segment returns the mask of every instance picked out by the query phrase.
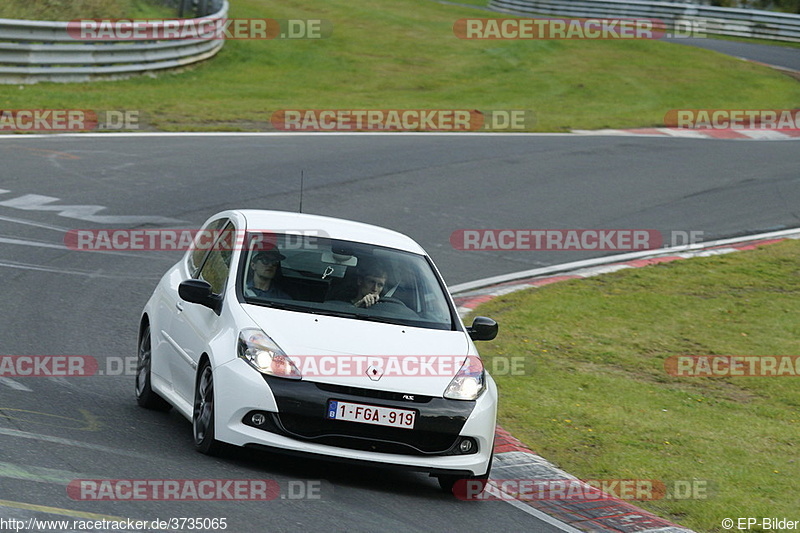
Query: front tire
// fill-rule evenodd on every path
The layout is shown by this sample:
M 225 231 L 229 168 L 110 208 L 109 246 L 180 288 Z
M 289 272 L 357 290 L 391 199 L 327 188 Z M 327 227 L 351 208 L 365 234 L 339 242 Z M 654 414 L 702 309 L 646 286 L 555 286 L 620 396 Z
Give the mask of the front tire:
M 152 356 L 150 326 L 147 325 L 141 335 L 137 355 L 137 366 L 135 382 L 135 390 L 137 402 L 140 406 L 154 410 L 163 411 L 167 411 L 171 409 L 171 405 L 159 395 L 152 390 L 151 379 L 151 368 Z
M 195 448 L 200 452 L 207 455 L 219 455 L 224 445 L 215 439 L 214 412 L 214 385 L 212 368 L 208 360 L 202 363 L 196 382 L 194 405 L 192 422 Z

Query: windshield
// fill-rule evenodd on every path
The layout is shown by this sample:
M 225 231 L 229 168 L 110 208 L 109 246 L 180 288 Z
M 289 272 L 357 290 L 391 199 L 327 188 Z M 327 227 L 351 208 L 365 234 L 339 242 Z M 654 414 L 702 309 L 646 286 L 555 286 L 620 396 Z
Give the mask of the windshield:
M 452 330 L 456 329 L 453 310 L 433 267 L 425 256 L 373 245 L 314 236 L 250 232 L 246 237 L 247 249 L 243 255 L 240 282 L 245 303 L 313 313 L 427 328 Z

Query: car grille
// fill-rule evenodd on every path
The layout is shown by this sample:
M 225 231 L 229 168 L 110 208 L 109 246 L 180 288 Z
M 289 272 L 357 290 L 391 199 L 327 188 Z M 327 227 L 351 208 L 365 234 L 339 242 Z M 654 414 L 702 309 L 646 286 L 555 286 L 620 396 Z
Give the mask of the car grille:
M 455 455 L 460 439 L 459 434 L 476 403 L 413 395 L 413 400 L 400 393 L 287 380 L 265 376 L 278 404 L 279 413 L 265 413 L 265 422 L 258 425 L 251 421 L 252 412 L 245 416 L 244 423 L 254 427 L 300 440 L 357 450 L 410 455 Z M 328 400 L 336 400 L 416 410 L 417 414 L 414 429 L 397 428 L 347 421 L 326 419 Z
M 326 384 L 322 384 L 316 383 L 317 388 L 323 391 L 344 395 L 356 396 L 386 400 L 407 402 L 420 403 L 427 403 L 431 401 L 433 397 L 418 395 L 410 395 L 401 393 L 367 389 L 363 389 L 354 387 Z

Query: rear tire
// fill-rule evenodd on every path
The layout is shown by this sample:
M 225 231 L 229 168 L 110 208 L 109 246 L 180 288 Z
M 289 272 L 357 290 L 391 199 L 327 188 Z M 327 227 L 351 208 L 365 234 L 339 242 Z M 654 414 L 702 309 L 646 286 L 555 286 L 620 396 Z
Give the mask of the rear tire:
M 141 407 L 161 411 L 166 411 L 170 410 L 172 406 L 158 394 L 152 390 L 151 379 L 151 367 L 152 357 L 150 327 L 151 326 L 147 325 L 141 335 L 139 345 L 137 356 L 137 366 L 135 382 L 135 390 L 137 402 Z

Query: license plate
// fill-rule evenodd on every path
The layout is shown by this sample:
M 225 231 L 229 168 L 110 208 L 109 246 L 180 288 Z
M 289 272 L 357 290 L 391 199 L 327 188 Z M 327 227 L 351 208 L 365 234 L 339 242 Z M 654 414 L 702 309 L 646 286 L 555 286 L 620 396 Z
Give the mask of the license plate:
M 413 429 L 416 417 L 416 412 L 412 410 L 399 409 L 393 408 L 376 406 L 340 401 L 330 400 L 328 406 L 326 418 L 393 427 L 408 429 Z

